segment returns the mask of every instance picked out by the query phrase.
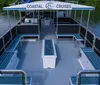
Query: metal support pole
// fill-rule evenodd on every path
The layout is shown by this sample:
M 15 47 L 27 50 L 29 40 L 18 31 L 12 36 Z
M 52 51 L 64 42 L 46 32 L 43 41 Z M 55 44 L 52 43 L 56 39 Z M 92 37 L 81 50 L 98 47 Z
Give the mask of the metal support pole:
M 55 11 L 53 9 L 53 20 L 55 17 Z
M 70 18 L 72 14 L 72 10 L 70 10 Z
M 89 27 L 89 23 L 91 10 L 89 10 L 88 16 L 87 25 L 85 37 L 84 47 L 86 43 L 86 42 L 88 29 Z
M 80 22 L 79 33 L 80 33 L 81 26 L 83 17 L 82 18 L 83 14 L 83 10 L 82 9 L 81 14 Z
M 33 23 L 34 21 L 34 9 L 33 11 Z
M 34 18 L 34 9 L 33 11 L 33 20 Z
M 50 19 L 51 17 L 51 13 L 52 11 L 50 9 Z
M 68 15 L 70 18 L 70 10 L 68 10 Z
M 56 31 L 56 35 L 58 31 L 58 10 L 56 11 L 57 13 L 57 20 Z
M 83 14 L 83 9 L 81 12 L 80 24 L 82 23 L 82 19 L 83 17 L 82 18 Z
M 10 29 L 10 32 L 11 40 L 12 42 L 12 33 Z
M 38 24 L 39 22 L 39 9 L 38 11 Z
M 96 38 L 94 34 L 93 44 L 92 48 L 94 51 L 95 45 Z
M 67 9 L 67 17 L 69 17 L 69 11 Z
M 10 20 L 9 11 L 7 9 L 7 14 L 9 23 L 9 27 L 11 27 Z
M 91 10 L 89 10 L 88 18 L 87 23 L 87 29 L 89 29 L 89 24 L 90 16 Z
M 4 50 L 5 50 L 5 46 L 4 37 L 2 37 L 3 41 Z
M 21 11 L 19 11 L 20 21 L 21 24 Z
M 43 19 L 44 17 L 44 11 L 42 9 L 43 15 Z
M 22 74 L 22 81 L 23 85 L 27 85 L 27 80 L 26 73 L 24 71 L 20 70 L 0 70 L 0 74 Z
M 39 24 L 39 9 L 38 12 L 38 31 L 39 35 L 40 35 L 40 32 L 39 27 L 40 29 Z M 40 36 L 38 38 L 39 40 L 40 38 Z
M 16 22 L 15 10 L 14 12 L 13 10 L 14 16 L 14 21 Z
M 16 36 L 18 34 L 17 27 L 18 26 L 15 26 L 16 32 Z
M 74 19 L 76 19 L 76 11 L 75 9 L 74 15 Z

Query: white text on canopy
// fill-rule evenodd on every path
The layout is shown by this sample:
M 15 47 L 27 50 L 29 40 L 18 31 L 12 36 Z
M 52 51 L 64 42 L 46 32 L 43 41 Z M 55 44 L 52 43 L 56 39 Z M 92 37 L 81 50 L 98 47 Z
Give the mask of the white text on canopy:
M 62 4 L 58 3 L 54 3 L 48 2 L 46 3 L 42 4 L 44 3 L 40 4 L 42 3 L 38 4 L 39 3 L 35 4 L 28 4 L 26 8 L 28 10 L 36 10 L 40 9 L 43 10 L 48 9 L 46 10 L 52 9 L 56 10 L 59 9 L 57 10 L 62 9 L 66 9 L 64 10 L 68 9 L 66 10 L 70 9 L 69 10 L 71 9 L 71 4 L 64 4 L 60 3 Z

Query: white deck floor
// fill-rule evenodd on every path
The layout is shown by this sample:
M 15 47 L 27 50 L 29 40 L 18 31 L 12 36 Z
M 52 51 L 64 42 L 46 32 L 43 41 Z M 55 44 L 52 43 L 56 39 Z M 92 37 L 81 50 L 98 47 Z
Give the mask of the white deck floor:
M 22 44 L 24 45 L 20 48 L 19 52 L 20 50 L 19 57 L 21 58 L 20 61 L 18 68 L 19 69 L 20 69 L 24 70 L 27 74 L 28 76 L 32 76 L 33 80 L 32 85 L 69 85 L 69 77 L 73 75 L 77 75 L 77 74 L 81 69 L 82 71 L 82 69 L 78 61 L 78 57 L 79 47 L 75 47 L 75 44 L 71 41 L 58 41 L 60 42 L 56 43 L 57 56 L 58 56 L 57 61 L 57 65 L 55 69 L 44 69 L 43 66 L 42 62 L 41 53 L 42 46 L 41 42 L 37 41 L 35 42 L 27 42 Z

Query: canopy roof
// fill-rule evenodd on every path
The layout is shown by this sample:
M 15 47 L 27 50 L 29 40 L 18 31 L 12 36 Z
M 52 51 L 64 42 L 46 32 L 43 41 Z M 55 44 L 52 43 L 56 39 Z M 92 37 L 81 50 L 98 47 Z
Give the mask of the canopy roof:
M 16 5 L 13 6 L 3 7 L 3 10 L 19 10 L 23 11 L 32 10 L 94 10 L 95 8 L 91 6 L 88 6 L 76 4 L 64 2 L 56 1 L 38 1 L 34 2 L 28 3 Z

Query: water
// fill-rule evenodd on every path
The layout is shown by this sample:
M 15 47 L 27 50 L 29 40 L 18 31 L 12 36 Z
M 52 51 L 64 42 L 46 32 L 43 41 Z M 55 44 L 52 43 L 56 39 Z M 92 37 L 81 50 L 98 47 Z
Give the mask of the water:
M 9 22 L 7 14 L 1 14 L 0 12 L 0 36 L 4 34 L 7 30 L 11 29 L 14 25 L 16 25 L 19 20 L 20 19 L 16 17 L 16 18 L 15 20 L 13 14 L 14 13 L 10 14 L 10 25 Z M 100 11 L 96 9 L 95 11 L 91 12 L 91 14 L 89 26 L 89 30 L 93 32 L 96 36 L 100 37 L 100 18 L 99 20 L 100 16 L 99 18 Z M 83 19 L 83 24 L 86 28 L 87 17 L 87 13 L 89 12 L 84 12 Z M 77 16 L 79 16 L 80 13 L 77 12 Z M 17 14 L 16 14 L 17 16 L 19 15 Z M 79 17 L 79 19 L 80 19 L 80 18 Z
M 100 37 L 100 9 L 98 9 L 100 8 L 96 9 L 93 11 L 91 11 L 90 19 L 89 26 L 89 30 L 95 34 L 96 36 Z M 83 21 L 82 21 L 84 26 L 86 27 L 87 23 L 88 13 L 88 11 L 84 11 L 83 14 Z M 77 17 L 79 21 L 81 16 L 81 11 L 77 11 Z M 74 15 L 74 12 L 73 13 Z
M 15 20 L 14 18 L 11 14 L 10 16 L 10 20 L 8 18 L 7 14 L 4 14 L 0 13 L 0 36 L 2 36 L 4 34 L 10 29 L 16 25 L 19 19 L 18 20 L 17 16 Z M 8 22 L 10 21 L 10 23 Z

